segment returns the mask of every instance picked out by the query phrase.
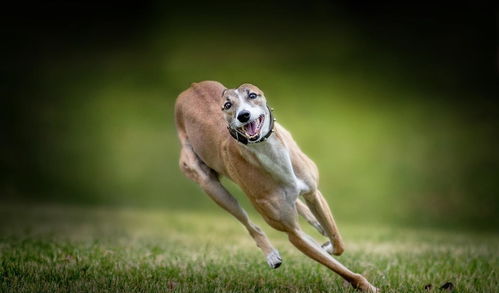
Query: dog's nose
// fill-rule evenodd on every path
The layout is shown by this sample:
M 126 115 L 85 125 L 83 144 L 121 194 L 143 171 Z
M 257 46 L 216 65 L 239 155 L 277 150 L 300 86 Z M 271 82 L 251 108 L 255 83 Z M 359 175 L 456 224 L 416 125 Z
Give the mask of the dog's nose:
M 237 117 L 238 120 L 243 123 L 248 121 L 250 117 L 250 112 L 246 110 L 244 110 L 240 112 Z

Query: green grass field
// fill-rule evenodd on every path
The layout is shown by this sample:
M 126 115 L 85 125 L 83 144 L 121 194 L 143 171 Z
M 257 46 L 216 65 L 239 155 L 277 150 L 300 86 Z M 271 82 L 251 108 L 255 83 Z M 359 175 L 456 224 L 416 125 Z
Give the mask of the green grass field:
M 242 226 L 222 210 L 208 213 L 189 211 L 182 211 L 52 205 L 33 205 L 3 204 L 0 208 L 0 291 L 5 292 L 275 292 L 352 292 L 340 277 L 304 256 L 290 245 L 284 234 L 271 230 L 256 214 L 251 216 L 266 232 L 283 257 L 283 264 L 277 271 L 268 268 L 264 258 Z M 340 225 L 346 244 L 346 252 L 338 259 L 353 270 L 362 274 L 385 292 L 424 292 L 424 285 L 431 283 L 437 293 L 439 286 L 448 281 L 454 283 L 456 292 L 495 292 L 498 285 L 497 270 L 499 236 L 492 234 L 428 229 L 392 228 L 385 226 L 342 224 L 339 218 Z M 318 240 L 323 241 L 316 233 L 307 227 L 308 231 Z

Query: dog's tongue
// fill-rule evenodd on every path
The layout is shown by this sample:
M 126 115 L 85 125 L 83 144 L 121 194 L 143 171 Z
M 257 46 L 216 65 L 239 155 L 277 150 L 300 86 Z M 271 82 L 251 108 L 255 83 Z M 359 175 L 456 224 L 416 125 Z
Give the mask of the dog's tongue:
M 253 121 L 253 122 L 247 124 L 246 127 L 246 131 L 248 135 L 253 136 L 255 135 L 257 131 L 256 122 L 257 121 Z

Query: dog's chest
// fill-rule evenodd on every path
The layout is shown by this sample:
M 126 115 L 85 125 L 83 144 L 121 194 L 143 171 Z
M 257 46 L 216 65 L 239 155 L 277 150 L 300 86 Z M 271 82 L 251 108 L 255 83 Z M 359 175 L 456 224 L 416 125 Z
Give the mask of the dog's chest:
M 252 145 L 249 148 L 255 156 L 258 162 L 279 184 L 285 190 L 287 194 L 291 194 L 297 196 L 306 192 L 309 188 L 304 182 L 304 181 L 297 177 L 293 169 L 289 150 L 278 140 L 273 137 L 265 142 Z

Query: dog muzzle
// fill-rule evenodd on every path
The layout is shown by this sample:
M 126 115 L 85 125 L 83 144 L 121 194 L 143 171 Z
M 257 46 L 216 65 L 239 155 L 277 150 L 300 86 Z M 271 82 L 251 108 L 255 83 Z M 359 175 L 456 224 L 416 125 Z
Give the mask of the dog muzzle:
M 232 128 L 230 126 L 226 126 L 231 136 L 239 142 L 245 145 L 253 143 L 259 143 L 267 140 L 271 135 L 274 131 L 274 123 L 276 119 L 273 116 L 273 108 L 266 107 L 268 108 L 270 122 L 269 127 L 269 131 L 264 136 L 260 137 L 259 135 L 255 137 L 249 138 L 244 134 L 237 130 Z

